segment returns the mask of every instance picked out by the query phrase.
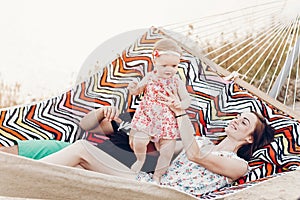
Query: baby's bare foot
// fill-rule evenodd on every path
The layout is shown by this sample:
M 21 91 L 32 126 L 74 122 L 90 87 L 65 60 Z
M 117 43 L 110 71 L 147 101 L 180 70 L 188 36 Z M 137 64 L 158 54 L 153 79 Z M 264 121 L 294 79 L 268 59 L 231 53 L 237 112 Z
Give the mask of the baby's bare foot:
M 131 169 L 132 171 L 137 173 L 140 172 L 143 165 L 143 163 L 139 161 L 136 161 L 131 167 Z
M 161 177 L 156 175 L 153 175 L 153 181 L 158 184 L 160 184 Z

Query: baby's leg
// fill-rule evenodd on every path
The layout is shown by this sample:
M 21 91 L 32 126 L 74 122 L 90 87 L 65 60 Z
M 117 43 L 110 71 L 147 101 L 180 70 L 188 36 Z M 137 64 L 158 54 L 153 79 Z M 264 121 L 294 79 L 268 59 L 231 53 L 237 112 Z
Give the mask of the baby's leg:
M 176 142 L 176 140 L 172 140 L 162 139 L 159 141 L 160 145 L 160 155 L 158 159 L 155 171 L 153 176 L 153 180 L 159 183 L 160 181 L 161 176 L 165 173 L 169 166 L 174 153 Z
M 148 135 L 146 133 L 137 131 L 135 132 L 134 130 L 134 132 L 130 134 L 133 135 L 132 142 L 133 150 L 136 156 L 137 160 L 131 167 L 131 170 L 135 172 L 139 172 L 141 169 L 145 161 L 146 157 L 147 146 L 150 141 L 150 139 Z

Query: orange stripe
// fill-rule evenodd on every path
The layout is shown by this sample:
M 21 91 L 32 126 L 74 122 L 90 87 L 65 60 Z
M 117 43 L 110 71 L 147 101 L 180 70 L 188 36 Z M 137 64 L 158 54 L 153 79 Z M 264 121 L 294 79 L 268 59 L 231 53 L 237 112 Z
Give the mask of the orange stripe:
M 27 120 L 31 121 L 38 125 L 43 129 L 55 134 L 56 134 L 56 139 L 60 140 L 62 137 L 62 133 L 61 133 L 55 129 L 34 119 L 33 120 L 34 113 L 36 109 L 36 105 L 32 105 L 30 109 L 26 118 L 27 118 Z
M 71 92 L 67 92 L 66 94 L 66 98 L 67 97 L 64 105 L 68 108 L 71 108 L 69 109 L 80 111 L 86 113 L 88 110 L 84 108 L 76 106 L 71 104 Z
M 101 86 L 105 86 L 113 88 L 117 87 L 116 86 L 116 84 L 115 83 L 111 83 L 106 81 L 106 78 L 108 74 L 108 70 L 105 68 L 103 71 L 103 76 L 101 78 L 100 82 Z M 128 84 L 124 84 L 124 87 L 128 86 L 126 85 Z
M 214 99 L 214 96 L 203 93 L 198 91 L 196 92 L 190 89 L 190 87 L 187 87 L 187 88 L 189 92 L 194 94 L 200 96 L 201 99 L 205 98 L 210 99 Z
M 154 39 L 147 39 L 147 34 L 149 33 L 146 33 L 141 37 L 140 42 L 142 44 L 153 44 L 157 41 L 160 40 L 156 38 Z M 158 29 L 153 29 L 155 31 Z M 162 31 L 157 31 L 160 32 Z
M 268 163 L 266 163 L 266 167 L 267 171 L 266 176 L 272 175 L 273 173 L 272 174 L 273 168 L 274 168 L 272 164 Z
M 26 138 L 24 136 L 17 132 L 13 130 L 3 126 L 3 123 L 5 119 L 5 114 L 6 116 L 7 111 L 2 111 L 1 113 L 0 122 L 1 124 L 0 128 L 4 131 L 8 133 L 21 140 L 26 140 Z
M 98 99 L 92 98 L 88 98 L 90 97 L 85 96 L 85 85 L 84 83 L 80 84 L 82 85 L 81 87 L 83 88 L 80 94 L 80 99 L 85 100 L 83 101 L 94 102 L 101 105 L 109 106 L 110 104 L 104 101 L 102 101 Z M 84 113 L 87 113 L 91 110 L 86 109 L 85 109 Z
M 126 53 L 125 50 L 122 54 L 122 57 L 124 61 L 124 62 L 128 63 L 126 62 L 138 61 L 143 60 L 147 61 L 148 65 L 147 64 L 148 69 L 147 67 L 147 72 L 149 72 L 153 70 L 153 64 L 151 58 L 147 56 L 138 56 L 130 57 L 126 57 Z
M 121 58 L 119 56 L 118 60 L 119 58 L 119 62 L 116 62 L 114 63 L 114 67 L 116 67 L 117 63 L 119 63 L 119 67 L 120 73 L 126 74 L 129 75 L 127 74 L 132 74 L 136 75 L 137 74 L 142 75 L 140 71 L 136 70 L 135 67 L 129 69 L 125 69 L 124 66 L 124 65 Z M 124 56 L 123 60 L 126 62 L 128 62 L 132 60 L 128 58 Z

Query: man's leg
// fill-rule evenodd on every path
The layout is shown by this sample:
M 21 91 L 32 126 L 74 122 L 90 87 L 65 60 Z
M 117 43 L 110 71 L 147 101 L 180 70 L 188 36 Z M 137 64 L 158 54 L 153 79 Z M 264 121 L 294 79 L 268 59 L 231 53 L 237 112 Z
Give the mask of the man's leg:
M 68 166 L 77 167 L 78 165 L 85 169 L 102 173 L 126 178 L 135 179 L 136 173 L 133 172 L 126 166 L 106 153 L 91 144 L 87 141 L 83 140 L 78 140 L 78 141 L 59 151 L 46 157 L 41 159 L 41 161 L 61 165 Z

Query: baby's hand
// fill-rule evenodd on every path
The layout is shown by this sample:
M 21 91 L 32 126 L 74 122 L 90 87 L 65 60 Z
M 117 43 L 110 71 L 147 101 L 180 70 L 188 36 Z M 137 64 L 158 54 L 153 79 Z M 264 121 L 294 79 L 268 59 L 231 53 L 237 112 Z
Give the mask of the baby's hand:
M 130 94 L 136 94 L 138 91 L 138 82 L 137 81 L 133 81 L 129 83 L 127 87 L 127 89 L 128 89 Z

